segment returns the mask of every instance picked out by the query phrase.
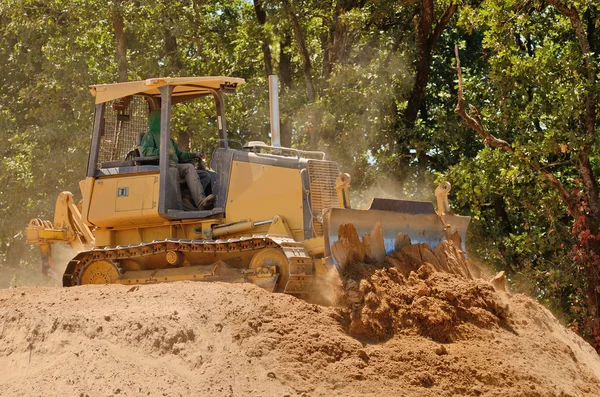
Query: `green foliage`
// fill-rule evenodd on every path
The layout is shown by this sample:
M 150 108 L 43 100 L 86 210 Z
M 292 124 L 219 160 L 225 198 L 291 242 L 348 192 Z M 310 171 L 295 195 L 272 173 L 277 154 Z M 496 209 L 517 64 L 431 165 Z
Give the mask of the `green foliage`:
M 468 40 L 461 43 L 461 61 L 465 75 L 464 86 L 467 101 L 476 105 L 487 129 L 496 137 L 508 141 L 515 149 L 518 156 L 524 156 L 553 174 L 568 192 L 584 191 L 578 157 L 584 145 L 597 138 L 582 133 L 586 117 L 585 104 L 590 89 L 598 92 L 597 82 L 590 87 L 586 74 L 583 51 L 570 20 L 553 7 L 541 2 L 522 3 L 518 2 L 492 1 L 481 4 L 480 9 L 462 15 L 460 26 L 482 33 L 482 53 L 485 58 L 485 66 L 481 71 L 470 69 Z M 581 243 L 572 221 L 580 218 L 569 210 L 555 188 L 538 172 L 516 157 L 503 152 L 485 149 L 472 156 L 463 153 L 462 160 L 443 173 L 457 188 L 455 203 L 458 212 L 470 212 L 474 221 L 470 230 L 470 250 L 497 269 L 507 270 L 512 283 L 535 296 L 557 311 L 564 313 L 566 321 L 581 326 L 586 315 L 585 289 L 589 280 L 586 270 L 590 262 L 583 261 L 574 251 Z M 593 26 L 598 23 L 598 8 L 589 2 L 576 3 L 586 27 L 591 46 L 597 48 L 600 40 Z M 592 145 L 590 154 L 594 175 L 598 174 L 596 145 Z M 592 61 L 597 71 L 598 59 L 596 55 Z M 579 200 L 588 200 L 588 190 Z
M 38 261 L 37 253 L 24 245 L 22 231 L 31 217 L 51 218 L 57 193 L 64 189 L 76 192 L 85 167 L 93 114 L 88 85 L 118 81 L 114 16 L 123 17 L 129 80 L 159 76 L 232 75 L 247 79 L 236 96 L 226 98 L 229 138 L 240 141 L 269 140 L 268 99 L 264 45 L 269 51 L 272 69 L 281 76 L 289 72 L 290 84 L 280 84 L 281 119 L 291 123 L 292 146 L 305 149 L 315 146 L 340 163 L 343 171 L 352 174 L 354 201 L 361 206 L 372 196 L 432 200 L 434 183 L 447 178 L 454 186 L 451 200 L 455 212 L 473 216 L 467 244 L 469 252 L 498 270 L 507 270 L 511 283 L 529 292 L 579 326 L 585 315 L 585 266 L 572 254 L 581 241 L 573 230 L 573 218 L 550 183 L 522 161 L 501 151 L 485 148 L 480 137 L 464 125 L 454 112 L 457 94 L 453 47 L 458 42 L 463 67 L 465 99 L 476 106 L 490 133 L 513 144 L 518 154 L 523 154 L 554 174 L 568 191 L 584 189 L 576 159 L 581 147 L 598 137 L 584 136 L 578 132 L 585 119 L 585 97 L 591 91 L 600 89 L 586 78 L 585 60 L 569 19 L 543 1 L 464 1 L 430 50 L 431 61 L 424 102 L 414 127 L 406 127 L 402 119 L 415 83 L 417 54 L 416 27 L 422 12 L 421 2 L 300 0 L 262 1 L 267 21 L 259 25 L 253 3 L 244 0 L 201 2 L 196 0 L 154 1 L 112 0 L 104 3 L 92 0 L 14 0 L 0 3 L 0 205 L 0 262 L 5 269 Z M 178 105 L 173 118 L 173 129 L 190 138 L 190 150 L 212 150 L 217 144 L 214 104 L 210 100 Z M 589 32 L 597 71 L 599 43 L 597 3 L 587 0 L 567 3 L 578 8 Z M 433 19 L 437 22 L 451 2 L 434 1 Z M 594 172 L 598 175 L 598 150 L 595 144 L 589 156 Z M 307 97 L 309 79 L 315 87 L 314 101 Z M 305 41 L 308 58 L 300 51 L 299 37 Z M 296 32 L 290 21 L 293 14 L 301 27 Z

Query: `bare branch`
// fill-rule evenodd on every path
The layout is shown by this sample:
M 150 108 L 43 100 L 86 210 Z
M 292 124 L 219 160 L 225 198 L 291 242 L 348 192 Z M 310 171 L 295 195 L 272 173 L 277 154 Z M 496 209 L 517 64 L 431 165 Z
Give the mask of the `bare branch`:
M 571 160 L 567 161 L 557 162 L 546 164 L 544 167 L 545 169 L 559 166 L 568 165 L 572 166 L 573 165 L 573 161 Z
M 558 179 L 549 171 L 545 169 L 538 163 L 531 160 L 523 154 L 515 150 L 509 143 L 494 136 L 487 131 L 475 106 L 469 103 L 470 114 L 465 110 L 463 92 L 463 84 L 458 47 L 459 46 L 455 45 L 456 69 L 458 77 L 458 100 L 455 112 L 459 114 L 470 128 L 477 132 L 483 139 L 484 144 L 489 147 L 504 150 L 514 155 L 527 164 L 536 171 L 544 176 L 555 190 L 557 191 L 563 202 L 568 209 L 573 211 L 575 208 L 575 202 L 573 197 L 564 187 Z
M 430 48 L 432 47 L 439 38 L 443 32 L 450 20 L 457 10 L 458 6 L 454 1 L 450 1 L 450 2 L 444 13 L 438 22 L 437 22 L 433 32 L 428 40 Z

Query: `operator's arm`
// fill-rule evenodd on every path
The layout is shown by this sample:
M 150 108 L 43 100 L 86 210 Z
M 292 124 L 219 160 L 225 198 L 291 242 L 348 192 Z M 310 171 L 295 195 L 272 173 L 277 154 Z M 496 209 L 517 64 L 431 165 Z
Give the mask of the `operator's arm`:
M 193 152 L 191 152 L 181 151 L 178 146 L 174 141 L 173 145 L 175 149 L 175 153 L 179 160 L 186 160 L 193 159 L 197 158 L 197 153 Z
M 160 142 L 156 142 L 155 135 L 149 132 L 144 135 L 141 145 L 142 156 L 159 156 L 159 148 Z

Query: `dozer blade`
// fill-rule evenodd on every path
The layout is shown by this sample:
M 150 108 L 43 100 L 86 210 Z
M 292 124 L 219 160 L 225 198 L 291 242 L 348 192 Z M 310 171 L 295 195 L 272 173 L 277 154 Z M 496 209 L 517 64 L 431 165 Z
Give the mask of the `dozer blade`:
M 471 217 L 454 215 L 438 215 L 431 202 L 424 202 L 386 199 L 373 199 L 369 207 L 365 210 L 345 209 L 332 208 L 324 213 L 325 256 L 332 259 L 327 261 L 329 266 L 335 265 L 338 271 L 342 270 L 340 265 L 332 253 L 332 247 L 338 239 L 338 234 L 341 226 L 345 224 L 352 224 L 360 236 L 370 233 L 376 224 L 380 224 L 386 256 L 390 254 L 397 249 L 399 244 L 406 241 L 406 235 L 410 240 L 411 244 L 427 243 L 433 249 L 442 241 L 460 236 L 462 250 L 466 251 L 465 246 L 466 232 Z

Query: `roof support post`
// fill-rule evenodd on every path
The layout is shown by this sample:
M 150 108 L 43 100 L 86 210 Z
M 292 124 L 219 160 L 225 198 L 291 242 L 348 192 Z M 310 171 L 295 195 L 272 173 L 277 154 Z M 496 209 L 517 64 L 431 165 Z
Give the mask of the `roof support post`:
M 227 135 L 227 128 L 226 121 L 224 116 L 225 112 L 223 92 L 219 90 L 211 90 L 213 94 L 215 100 L 215 104 L 217 115 L 218 129 L 219 133 L 219 137 L 221 140 L 220 147 L 228 148 Z
M 166 197 L 167 193 L 167 187 L 170 186 L 169 179 L 171 175 L 169 172 L 169 164 L 170 156 L 169 152 L 170 146 L 170 136 L 171 132 L 170 128 L 171 114 L 172 94 L 174 87 L 169 85 L 165 85 L 158 88 L 161 94 L 161 113 L 159 165 L 160 172 L 159 197 L 158 209 L 161 216 L 166 216 L 168 210 Z
M 95 116 L 93 129 L 92 134 L 92 139 L 90 151 L 88 157 L 88 165 L 86 175 L 88 177 L 94 177 L 98 161 L 99 156 L 100 144 L 102 133 L 101 129 L 103 128 L 104 118 L 105 104 L 101 103 L 95 105 Z

